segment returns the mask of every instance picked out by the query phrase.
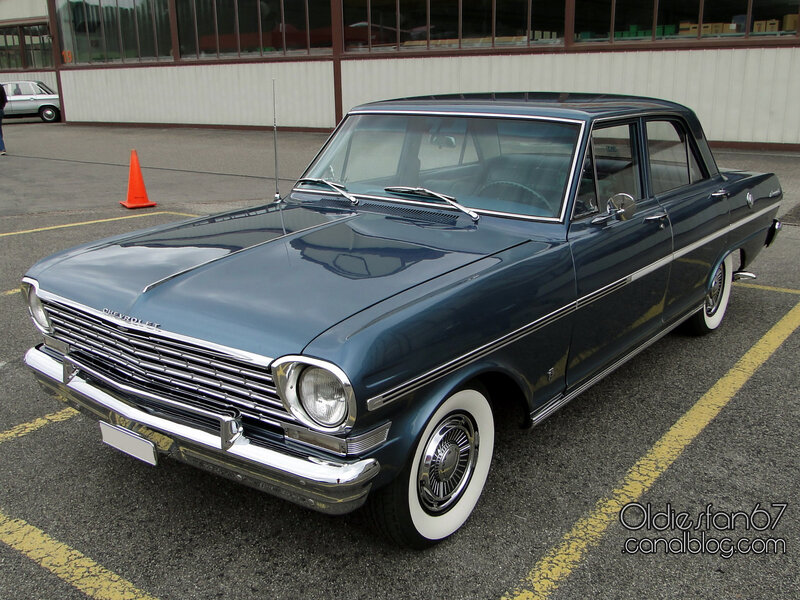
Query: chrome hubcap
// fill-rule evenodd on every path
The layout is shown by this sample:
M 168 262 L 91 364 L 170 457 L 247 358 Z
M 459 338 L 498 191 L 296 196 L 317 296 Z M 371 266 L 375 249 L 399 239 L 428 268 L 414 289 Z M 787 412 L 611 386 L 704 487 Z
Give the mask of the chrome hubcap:
M 420 503 L 427 512 L 434 514 L 443 513 L 456 503 L 466 488 L 474 469 L 478 454 L 478 432 L 475 423 L 467 414 L 452 414 L 439 424 L 427 442 L 421 460 L 417 487 Z
M 711 288 L 706 296 L 705 305 L 705 311 L 707 316 L 711 317 L 716 313 L 720 305 L 725 279 L 725 268 L 723 263 L 718 268 L 714 276 Z

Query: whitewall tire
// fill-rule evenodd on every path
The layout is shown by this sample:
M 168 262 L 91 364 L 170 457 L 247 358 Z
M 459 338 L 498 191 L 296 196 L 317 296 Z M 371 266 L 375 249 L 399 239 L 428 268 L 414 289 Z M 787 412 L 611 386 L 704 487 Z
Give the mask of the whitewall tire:
M 494 423 L 491 407 L 485 395 L 476 389 L 463 389 L 451 395 L 436 411 L 426 425 L 415 447 L 413 455 L 397 479 L 376 493 L 371 504 L 373 517 L 379 529 L 397 544 L 408 547 L 423 548 L 442 540 L 456 532 L 467 520 L 478 502 L 489 472 L 494 446 Z
M 687 322 L 691 331 L 698 335 L 704 335 L 718 328 L 721 324 L 726 313 L 731 293 L 733 272 L 733 254 L 728 254 L 714 273 L 710 287 L 706 295 L 702 309 Z

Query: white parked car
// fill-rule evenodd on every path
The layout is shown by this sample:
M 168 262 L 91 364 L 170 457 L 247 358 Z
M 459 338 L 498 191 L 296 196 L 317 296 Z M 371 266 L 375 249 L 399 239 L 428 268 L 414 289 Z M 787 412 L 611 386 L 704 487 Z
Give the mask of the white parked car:
M 7 102 L 4 112 L 4 117 L 15 117 L 38 116 L 45 122 L 52 122 L 59 121 L 61 116 L 60 98 L 57 93 L 52 90 L 44 83 L 37 81 L 16 81 L 14 82 L 2 83 L 7 96 Z

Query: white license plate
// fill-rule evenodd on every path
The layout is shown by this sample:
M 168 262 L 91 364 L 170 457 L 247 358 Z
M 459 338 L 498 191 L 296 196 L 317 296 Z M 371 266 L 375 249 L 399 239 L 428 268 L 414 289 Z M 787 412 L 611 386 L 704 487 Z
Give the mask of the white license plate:
M 133 457 L 152 465 L 157 465 L 157 453 L 155 445 L 150 441 L 129 430 L 100 421 L 99 423 L 103 442 Z

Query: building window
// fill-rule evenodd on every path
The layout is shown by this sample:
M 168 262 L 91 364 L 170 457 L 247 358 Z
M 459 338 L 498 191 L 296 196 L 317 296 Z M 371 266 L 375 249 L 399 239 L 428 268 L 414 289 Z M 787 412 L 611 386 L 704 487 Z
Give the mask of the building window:
M 653 4 L 639 0 L 616 0 L 614 14 L 614 41 L 651 40 L 653 33 Z
M 22 54 L 19 31 L 19 27 L 6 27 L 0 29 L 0 68 L 7 69 L 22 69 Z
M 48 69 L 53 67 L 52 42 L 48 26 L 44 24 L 38 25 L 12 26 L 0 28 L 0 69 Z
M 345 50 L 350 52 L 443 49 L 516 47 L 534 44 L 563 44 L 565 15 L 565 2 L 536 2 L 532 0 L 343 0 Z
M 748 0 L 718 0 L 713 2 L 704 2 L 703 11 L 703 22 L 699 25 L 701 37 L 714 37 L 736 35 L 744 35 L 746 31 L 746 25 L 748 6 Z M 692 36 L 697 32 L 691 32 Z
M 84 64 L 91 63 L 156 61 L 171 58 L 172 50 L 170 30 L 169 0 L 56 0 L 56 17 L 61 35 L 62 59 L 63 64 Z
M 331 38 L 330 0 L 301 0 L 297 1 L 279 0 L 176 0 L 177 20 L 180 54 L 183 59 L 231 58 L 263 56 L 277 54 L 308 54 L 318 52 L 330 52 Z
M 53 67 L 52 44 L 52 39 L 49 33 L 49 27 L 45 25 L 22 26 L 22 36 L 24 47 L 25 67 L 31 69 L 48 69 Z
M 576 42 L 610 41 L 610 28 L 613 0 L 576 0 L 575 5 L 574 38 Z
M 691 36 L 697 37 L 699 33 L 700 0 L 658 0 L 658 19 L 655 34 L 656 39 L 677 39 L 682 37 Z
M 798 14 L 800 10 L 800 2 L 796 0 L 785 1 L 763 0 L 753 0 L 752 15 L 750 23 L 750 36 L 757 36 L 796 35 L 798 28 Z

